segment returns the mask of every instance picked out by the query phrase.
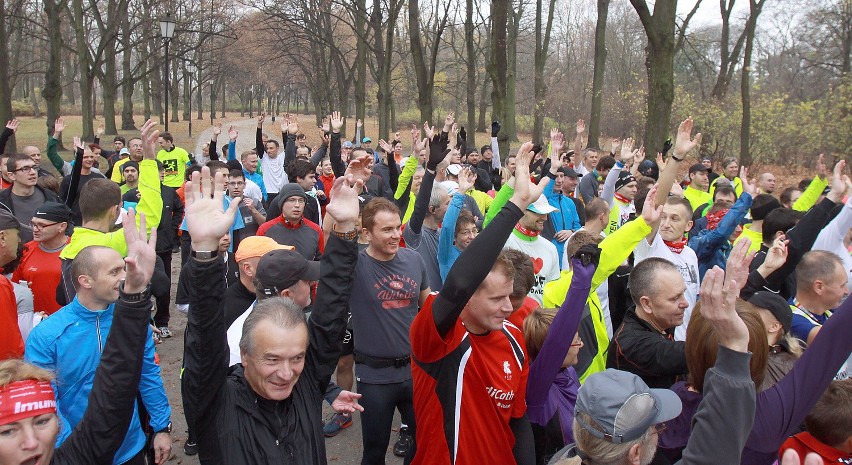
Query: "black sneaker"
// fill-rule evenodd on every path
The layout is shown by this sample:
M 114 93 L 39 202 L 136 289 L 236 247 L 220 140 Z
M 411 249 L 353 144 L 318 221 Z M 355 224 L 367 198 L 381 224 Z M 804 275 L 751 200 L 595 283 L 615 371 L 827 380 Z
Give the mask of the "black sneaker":
M 193 456 L 198 454 L 198 450 L 197 443 L 187 440 L 184 445 L 184 451 L 185 455 L 189 456 Z
M 395 456 L 400 457 L 405 457 L 411 445 L 413 438 L 407 427 L 400 427 L 398 439 L 393 448 L 393 452 Z

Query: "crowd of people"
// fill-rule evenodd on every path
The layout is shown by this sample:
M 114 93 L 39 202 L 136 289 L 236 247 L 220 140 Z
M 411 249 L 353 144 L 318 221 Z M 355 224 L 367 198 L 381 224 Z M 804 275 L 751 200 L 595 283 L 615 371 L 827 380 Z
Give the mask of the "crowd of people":
M 11 120 L 0 137 L 0 448 L 0 464 L 163 464 L 173 456 L 172 408 L 180 402 L 188 428 L 183 451 L 206 464 L 326 464 L 325 441 L 360 421 L 363 465 L 384 464 L 388 447 L 407 464 L 783 464 L 852 463 L 851 308 L 846 298 L 852 288 L 852 184 L 840 159 L 830 171 L 820 154 L 813 177 L 779 192 L 773 173 L 750 173 L 734 159 L 723 159 L 716 174 L 712 158 L 699 156 L 701 141 L 690 118 L 680 123 L 673 141 L 654 157 L 632 139 L 606 141 L 607 151 L 587 140 L 583 120 L 576 124 L 573 142 L 555 128 L 544 146 L 525 142 L 513 154 L 500 155 L 498 122 L 492 122 L 490 144 L 473 148 L 451 112 L 440 127 L 411 127 L 408 154 L 399 132 L 374 144 L 358 120 L 352 140 L 343 136 L 344 118 L 337 111 L 322 120 L 319 145 L 310 147 L 296 116 L 285 115 L 272 134 L 265 114 L 258 115 L 254 149 L 236 153 L 239 132 L 216 124 L 201 154 L 191 154 L 149 119 L 129 141 L 118 135 L 109 149 L 101 148 L 102 129 L 90 144 L 74 137 L 74 157 L 67 162 L 58 153 L 64 121 L 57 118 L 45 152 L 56 173 L 42 167 L 38 146 L 7 154 L 4 147 L 19 125 Z M 177 331 L 184 333 L 180 399 L 167 396 L 157 351 Z M 185 328 L 172 324 L 173 310 L 188 314 Z M 323 418 L 324 401 L 334 413 Z

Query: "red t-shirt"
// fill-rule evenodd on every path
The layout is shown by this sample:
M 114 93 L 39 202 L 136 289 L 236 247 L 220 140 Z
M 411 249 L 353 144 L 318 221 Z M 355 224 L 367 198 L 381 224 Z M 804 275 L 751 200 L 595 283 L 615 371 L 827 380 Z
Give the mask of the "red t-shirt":
M 459 319 L 445 338 L 441 338 L 434 323 L 432 305 L 437 293 L 433 293 L 427 299 L 411 326 L 412 368 L 414 391 L 414 405 L 417 422 L 417 452 L 412 465 L 435 464 L 499 464 L 514 463 L 512 451 L 515 441 L 508 420 L 523 416 L 526 410 L 525 397 L 528 369 L 524 340 L 520 329 L 508 322 L 504 322 L 503 329 L 480 336 L 469 333 Z
M 27 281 L 34 295 L 34 311 L 44 311 L 49 316 L 62 307 L 56 302 L 56 291 L 61 279 L 61 264 L 60 257 L 61 249 L 54 252 L 45 252 L 36 241 L 30 241 L 25 245 L 20 263 L 14 272 L 12 279 L 13 282 Z
M 507 318 L 508 321 L 518 328 L 523 329 L 523 323 L 526 317 L 530 315 L 533 311 L 541 306 L 536 300 L 528 296 L 526 296 L 521 306 Z
M 24 344 L 18 323 L 17 308 L 17 303 L 12 284 L 6 277 L 0 274 L 0 360 L 4 360 L 14 358 L 22 358 L 24 353 Z

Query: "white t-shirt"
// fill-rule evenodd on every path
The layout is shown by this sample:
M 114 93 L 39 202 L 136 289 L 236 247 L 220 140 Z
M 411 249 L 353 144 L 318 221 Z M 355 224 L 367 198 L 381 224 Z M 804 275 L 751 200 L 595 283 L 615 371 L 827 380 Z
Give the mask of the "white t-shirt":
M 245 182 L 245 186 L 242 194 L 246 197 L 251 198 L 260 202 L 262 201 L 262 192 L 259 186 L 254 182 L 246 178 Z
M 696 253 L 686 245 L 680 254 L 675 253 L 670 250 L 658 233 L 654 239 L 653 244 L 648 244 L 647 239 L 641 240 L 634 251 L 635 265 L 649 257 L 657 257 L 665 259 L 673 263 L 677 268 L 683 278 L 686 285 L 685 297 L 689 304 L 685 311 L 683 324 L 675 329 L 675 340 L 684 341 L 686 337 L 686 332 L 691 313 L 697 301 L 700 285 L 698 263 Z
M 229 362 L 229 367 L 242 362 L 239 345 L 245 321 L 253 309 L 254 303 L 252 303 L 247 310 L 234 321 L 227 331 L 227 339 L 230 357 Z
M 549 241 L 539 236 L 532 240 L 525 240 L 518 237 L 519 232 L 513 231 L 503 248 L 505 249 L 509 248 L 521 251 L 533 258 L 535 273 L 535 283 L 528 296 L 534 298 L 540 305 L 543 304 L 543 290 L 545 283 L 559 278 L 560 274 L 558 255 L 555 245 Z
M 264 185 L 268 194 L 276 194 L 280 191 L 281 187 L 289 182 L 288 177 L 283 166 L 284 160 L 284 154 L 280 152 L 276 158 L 271 158 L 265 154 L 260 160 Z
M 852 226 L 852 196 L 850 198 L 837 216 L 827 225 L 823 229 L 819 234 L 811 250 L 823 250 L 836 254 L 841 260 L 849 280 L 847 284 L 848 288 L 852 291 L 852 256 L 846 248 L 843 241 L 846 234 Z

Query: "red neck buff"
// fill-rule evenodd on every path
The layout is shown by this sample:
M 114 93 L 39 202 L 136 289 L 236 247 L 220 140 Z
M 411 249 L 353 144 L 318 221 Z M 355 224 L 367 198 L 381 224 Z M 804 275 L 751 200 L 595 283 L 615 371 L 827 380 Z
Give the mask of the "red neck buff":
M 614 195 L 615 198 L 622 203 L 627 204 L 629 204 L 631 201 L 622 195 L 616 192 Z
M 681 253 L 687 244 L 687 240 L 684 236 L 680 240 L 676 241 L 670 241 L 664 240 L 665 245 L 674 253 L 679 254 Z
M 0 387 L 0 426 L 24 419 L 48 413 L 56 413 L 56 404 L 54 392 L 50 383 L 45 381 L 27 380 L 22 380 Z
M 527 228 L 526 228 L 519 223 L 516 223 L 515 227 L 515 231 L 516 230 L 522 234 L 529 237 L 535 237 L 539 236 L 540 231 L 531 230 Z
M 719 223 L 729 210 L 730 209 L 723 209 L 712 213 L 708 213 L 706 216 L 708 223 L 707 230 L 713 230 L 717 228 Z

